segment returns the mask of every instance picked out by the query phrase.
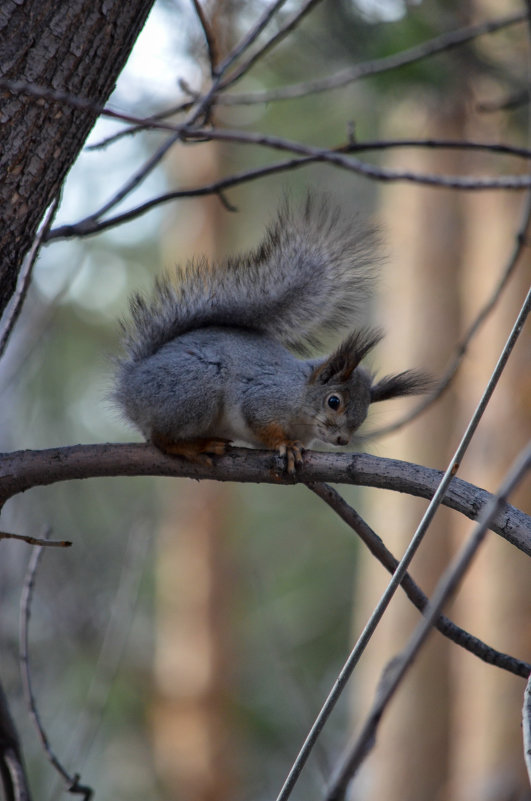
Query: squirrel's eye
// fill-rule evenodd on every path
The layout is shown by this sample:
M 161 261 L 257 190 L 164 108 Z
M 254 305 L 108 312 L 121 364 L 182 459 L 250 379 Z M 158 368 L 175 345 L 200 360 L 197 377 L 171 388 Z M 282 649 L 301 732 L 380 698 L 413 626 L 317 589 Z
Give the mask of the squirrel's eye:
M 341 400 L 337 395 L 333 394 L 328 397 L 327 402 L 328 406 L 333 410 L 338 410 L 341 404 Z

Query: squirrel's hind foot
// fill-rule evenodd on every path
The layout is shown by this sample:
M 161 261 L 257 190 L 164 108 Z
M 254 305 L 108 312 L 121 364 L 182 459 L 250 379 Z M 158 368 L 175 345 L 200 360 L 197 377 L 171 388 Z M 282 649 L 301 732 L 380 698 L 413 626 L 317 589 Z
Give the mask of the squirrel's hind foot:
M 212 461 L 211 456 L 219 456 L 223 455 L 227 452 L 229 445 L 229 441 L 219 438 L 195 438 L 187 440 L 173 440 L 161 435 L 152 432 L 151 441 L 153 445 L 166 454 L 180 456 L 191 462 L 208 466 L 212 466 Z

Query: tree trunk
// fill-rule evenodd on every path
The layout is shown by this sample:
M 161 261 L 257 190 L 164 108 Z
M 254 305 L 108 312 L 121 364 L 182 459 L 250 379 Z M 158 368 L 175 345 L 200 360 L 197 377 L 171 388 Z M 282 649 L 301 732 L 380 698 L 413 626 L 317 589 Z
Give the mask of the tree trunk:
M 153 4 L 154 0 L 33 0 L 8 0 L 0 6 L 0 77 L 14 81 L 21 81 L 88 99 L 101 106 L 108 98 Z M 97 110 L 74 108 L 66 103 L 0 89 L 0 207 L 2 211 L 2 228 L 0 232 L 0 315 L 14 291 L 20 265 L 33 240 L 38 224 L 82 146 L 98 115 Z

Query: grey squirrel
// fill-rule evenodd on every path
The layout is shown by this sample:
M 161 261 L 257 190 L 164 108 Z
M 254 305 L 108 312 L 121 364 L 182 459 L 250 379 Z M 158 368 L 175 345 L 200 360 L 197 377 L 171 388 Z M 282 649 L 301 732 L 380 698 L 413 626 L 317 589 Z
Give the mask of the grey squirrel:
M 118 361 L 114 398 L 126 416 L 158 449 L 193 460 L 210 462 L 210 455 L 223 454 L 232 441 L 279 450 L 290 474 L 302 460 L 303 449 L 315 440 L 345 446 L 366 417 L 371 403 L 425 391 L 430 382 L 422 372 L 407 371 L 375 381 L 370 371 L 359 363 L 383 336 L 377 329 L 362 329 L 351 332 L 331 355 L 324 358 L 297 358 L 321 343 L 323 334 L 350 325 L 353 312 L 366 300 L 374 272 L 375 235 L 372 230 L 362 229 L 357 221 L 344 216 L 327 198 L 308 195 L 302 208 L 296 211 L 285 201 L 258 248 L 242 256 L 230 258 L 212 267 L 204 259 L 178 268 L 176 277 L 158 279 L 151 300 L 137 294 L 131 298 L 129 322 L 122 323 L 126 355 Z

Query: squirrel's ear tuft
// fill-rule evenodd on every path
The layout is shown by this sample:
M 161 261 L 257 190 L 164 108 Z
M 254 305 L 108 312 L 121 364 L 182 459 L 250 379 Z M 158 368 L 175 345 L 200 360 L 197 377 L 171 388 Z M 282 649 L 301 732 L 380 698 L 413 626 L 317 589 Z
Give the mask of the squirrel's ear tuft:
M 334 352 L 325 360 L 315 367 L 310 378 L 310 383 L 320 383 L 325 384 L 333 379 L 341 383 L 347 381 L 363 359 L 374 346 L 379 342 L 384 334 L 378 329 L 363 329 L 349 335 Z
M 434 383 L 432 378 L 425 373 L 415 370 L 408 370 L 398 374 L 386 376 L 371 387 L 371 403 L 390 399 L 402 396 L 425 393 L 431 390 Z

